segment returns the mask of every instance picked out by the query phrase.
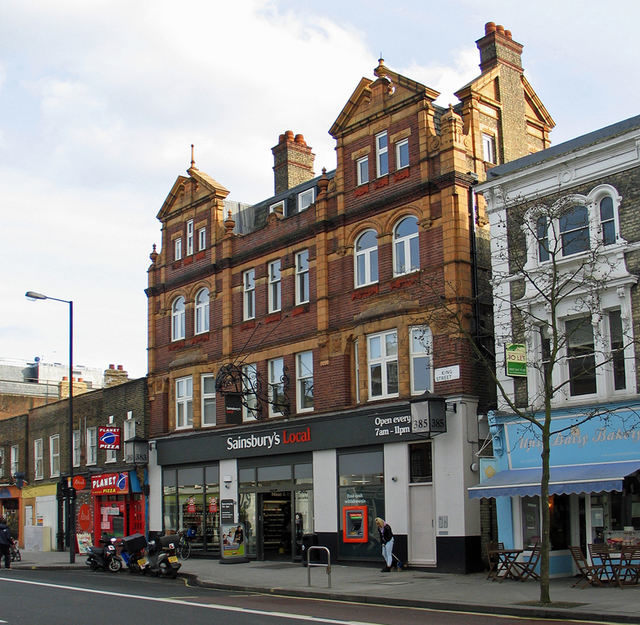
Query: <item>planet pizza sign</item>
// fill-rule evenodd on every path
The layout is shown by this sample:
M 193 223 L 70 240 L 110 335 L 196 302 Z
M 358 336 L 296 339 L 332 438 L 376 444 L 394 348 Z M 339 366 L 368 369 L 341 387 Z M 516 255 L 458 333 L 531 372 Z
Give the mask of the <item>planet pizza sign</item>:
M 116 495 L 129 493 L 129 477 L 127 472 L 120 473 L 112 473 L 96 475 L 91 477 L 91 491 L 93 495 L 101 495 L 114 494 Z
M 120 428 L 112 426 L 98 426 L 98 449 L 119 450 L 120 448 L 120 440 L 121 442 Z

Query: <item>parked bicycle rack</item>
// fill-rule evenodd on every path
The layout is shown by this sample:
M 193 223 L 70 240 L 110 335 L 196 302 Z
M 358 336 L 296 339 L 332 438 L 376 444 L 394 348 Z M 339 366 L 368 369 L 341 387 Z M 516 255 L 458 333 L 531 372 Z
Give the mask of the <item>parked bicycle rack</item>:
M 326 569 L 328 584 L 328 588 L 331 588 L 331 575 L 330 552 L 328 548 L 324 546 L 310 546 L 307 550 L 307 562 L 308 582 L 308 586 L 311 586 L 311 567 L 325 567 Z M 326 552 L 327 558 L 327 563 L 312 563 L 310 560 L 310 555 L 312 550 L 322 550 Z

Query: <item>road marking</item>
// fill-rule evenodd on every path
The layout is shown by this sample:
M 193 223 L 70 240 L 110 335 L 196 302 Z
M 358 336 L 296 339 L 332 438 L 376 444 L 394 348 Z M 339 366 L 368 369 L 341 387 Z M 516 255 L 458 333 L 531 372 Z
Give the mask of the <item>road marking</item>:
M 227 606 L 205 604 L 177 599 L 158 598 L 139 595 L 117 593 L 95 589 L 80 588 L 71 586 L 48 583 L 6 578 L 0 578 L 4 582 L 16 583 L 74 591 L 107 596 L 116 596 L 120 598 L 127 598 L 195 607 L 214 610 L 275 617 L 282 619 L 306 621 L 316 623 L 326 623 L 330 625 L 378 625 L 374 623 L 349 620 L 341 620 L 303 615 L 297 615 L 286 613 Z

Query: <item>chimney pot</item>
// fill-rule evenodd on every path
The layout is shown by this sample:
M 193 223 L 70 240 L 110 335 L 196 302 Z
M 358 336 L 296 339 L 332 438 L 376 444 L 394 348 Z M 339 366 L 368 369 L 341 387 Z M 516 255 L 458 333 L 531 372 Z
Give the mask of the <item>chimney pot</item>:
M 497 25 L 496 28 L 496 30 L 499 34 L 504 35 L 505 33 L 504 26 L 502 25 Z
M 76 380 L 79 382 L 83 382 L 83 378 L 81 377 L 80 377 Z
M 295 136 L 295 143 L 300 144 L 306 146 L 306 143 L 302 134 L 298 134 L 296 135 Z
M 117 368 L 118 371 L 122 371 L 123 369 L 123 365 L 118 365 Z
M 294 135 L 293 131 L 289 130 L 288 129 L 285 133 L 285 137 L 287 142 L 295 141 L 294 140 Z
M 508 39 L 512 39 L 512 34 L 510 30 L 505 30 L 505 35 Z
M 109 369 L 115 369 L 115 365 L 114 364 L 110 364 L 109 367 Z
M 63 376 L 62 379 L 62 381 L 68 381 L 68 376 Z
M 485 25 L 485 35 L 495 31 L 496 30 L 496 26 L 494 22 L 487 22 Z

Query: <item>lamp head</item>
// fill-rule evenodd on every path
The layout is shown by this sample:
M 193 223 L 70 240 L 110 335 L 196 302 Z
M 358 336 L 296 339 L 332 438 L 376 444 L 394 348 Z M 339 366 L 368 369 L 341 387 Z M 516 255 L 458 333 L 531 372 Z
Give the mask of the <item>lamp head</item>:
M 49 298 L 45 295 L 34 291 L 27 291 L 25 294 L 26 297 L 31 300 L 45 300 Z

